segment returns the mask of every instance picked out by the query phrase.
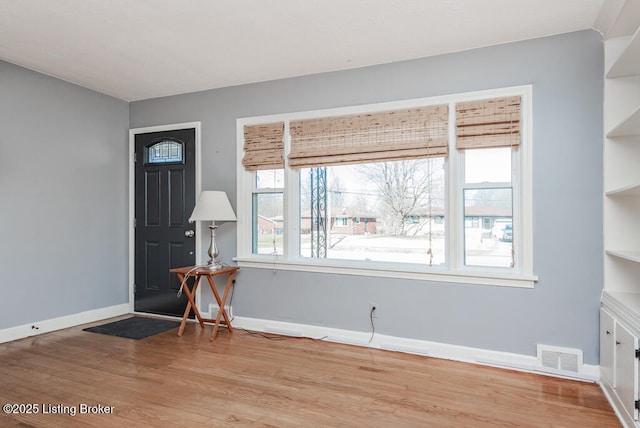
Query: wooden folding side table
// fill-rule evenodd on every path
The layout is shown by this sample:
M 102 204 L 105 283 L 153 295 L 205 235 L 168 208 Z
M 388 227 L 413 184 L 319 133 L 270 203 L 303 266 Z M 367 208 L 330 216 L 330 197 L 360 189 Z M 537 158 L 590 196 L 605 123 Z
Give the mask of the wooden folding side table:
M 182 336 L 187 320 L 192 309 L 201 327 L 204 328 L 204 323 L 206 322 L 214 324 L 210 340 L 213 341 L 217 334 L 220 324 L 224 324 L 228 329 L 230 333 L 233 333 L 233 329 L 227 313 L 225 309 L 225 304 L 234 279 L 235 274 L 239 269 L 239 267 L 224 267 L 216 270 L 212 270 L 205 267 L 188 266 L 184 267 L 170 269 L 170 272 L 176 273 L 183 287 L 183 291 L 186 295 L 188 299 L 188 303 L 184 313 L 180 327 L 178 332 L 178 336 Z M 198 309 L 195 303 L 195 293 L 199 284 L 200 280 L 203 276 L 207 278 L 211 289 L 219 307 L 218 313 L 215 320 L 202 318 Z M 215 285 L 213 276 L 229 274 L 222 298 L 220 296 Z M 187 280 L 190 277 L 195 277 L 193 285 L 190 289 Z

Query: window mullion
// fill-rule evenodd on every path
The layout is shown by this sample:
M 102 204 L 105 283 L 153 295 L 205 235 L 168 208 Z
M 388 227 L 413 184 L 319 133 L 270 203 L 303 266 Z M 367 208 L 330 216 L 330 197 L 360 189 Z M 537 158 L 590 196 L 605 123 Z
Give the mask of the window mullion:
M 243 171 L 238 177 L 238 193 L 236 214 L 238 227 L 237 232 L 238 237 L 237 244 L 238 254 L 251 254 L 252 242 L 252 203 L 253 195 L 255 186 L 251 182 L 255 177 L 255 172 Z
M 285 120 L 284 154 L 285 164 L 285 168 L 284 209 L 284 237 L 283 250 L 285 260 L 293 260 L 299 258 L 298 250 L 300 246 L 299 242 L 300 218 L 299 208 L 300 204 L 300 185 L 299 170 L 290 168 L 288 164 L 288 158 L 291 148 L 290 124 L 289 120 Z
M 464 224 L 462 217 L 462 191 L 460 186 L 462 182 L 463 163 L 460 155 L 456 148 L 456 115 L 455 102 L 451 102 L 449 108 L 449 120 L 448 124 L 449 140 L 448 175 L 447 186 L 448 184 L 448 202 L 447 225 L 448 230 L 446 231 L 447 241 L 447 262 L 451 270 L 457 270 L 462 262 L 463 243 L 462 241 L 463 237 L 461 231 Z
M 516 271 L 523 271 L 523 262 L 528 259 L 523 256 L 524 247 L 523 242 L 525 234 L 524 229 L 524 221 L 522 208 L 523 198 L 521 194 L 521 178 L 522 166 L 520 162 L 520 148 L 514 148 L 512 151 L 512 175 L 513 215 L 512 219 L 513 229 L 513 255 L 514 267 Z

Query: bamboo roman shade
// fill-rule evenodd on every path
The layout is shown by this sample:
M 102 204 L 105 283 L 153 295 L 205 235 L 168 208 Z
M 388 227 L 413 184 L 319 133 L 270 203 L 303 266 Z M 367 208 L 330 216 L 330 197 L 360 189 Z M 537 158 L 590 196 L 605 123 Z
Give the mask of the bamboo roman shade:
M 464 149 L 506 147 L 519 146 L 521 135 L 520 120 L 521 100 L 519 96 L 458 103 L 456 109 L 457 149 Z
M 283 159 L 284 147 L 283 139 L 284 131 L 284 122 L 256 125 L 244 125 L 244 155 L 242 163 L 245 169 L 249 171 L 284 168 L 284 157 Z
M 289 166 L 296 168 L 410 159 L 438 156 L 447 156 L 448 152 L 447 130 L 448 126 L 448 105 L 440 105 L 373 113 L 331 117 L 294 121 L 290 122 L 291 148 L 289 156 Z

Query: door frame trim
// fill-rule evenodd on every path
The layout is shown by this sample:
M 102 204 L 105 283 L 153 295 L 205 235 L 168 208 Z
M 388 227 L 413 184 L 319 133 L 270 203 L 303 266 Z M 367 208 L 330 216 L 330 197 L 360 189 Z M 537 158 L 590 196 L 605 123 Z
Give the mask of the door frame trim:
M 130 313 L 135 313 L 135 297 L 134 293 L 135 271 L 135 232 L 134 227 L 135 205 L 135 136 L 139 134 L 187 129 L 195 129 L 195 201 L 201 190 L 201 175 L 202 171 L 201 164 L 201 122 L 197 121 L 195 122 L 190 122 L 135 128 L 129 129 L 129 227 L 128 231 L 129 235 L 129 252 L 128 256 L 129 260 L 128 278 L 129 286 L 129 309 Z M 201 246 L 202 222 L 195 222 L 196 231 L 195 254 L 196 263 L 200 264 L 202 261 Z M 200 300 L 200 288 L 198 288 L 195 298 L 196 304 L 199 308 Z

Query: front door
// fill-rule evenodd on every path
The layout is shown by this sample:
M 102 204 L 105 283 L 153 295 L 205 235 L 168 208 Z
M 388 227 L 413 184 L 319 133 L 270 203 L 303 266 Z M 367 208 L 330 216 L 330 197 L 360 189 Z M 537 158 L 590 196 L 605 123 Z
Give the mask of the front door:
M 195 128 L 137 134 L 135 136 L 135 216 L 134 311 L 182 317 L 187 303 L 186 295 L 176 296 L 181 284 L 176 275 L 169 272 L 170 268 L 195 265 L 195 239 L 190 231 L 195 227 L 187 222 L 195 204 Z

